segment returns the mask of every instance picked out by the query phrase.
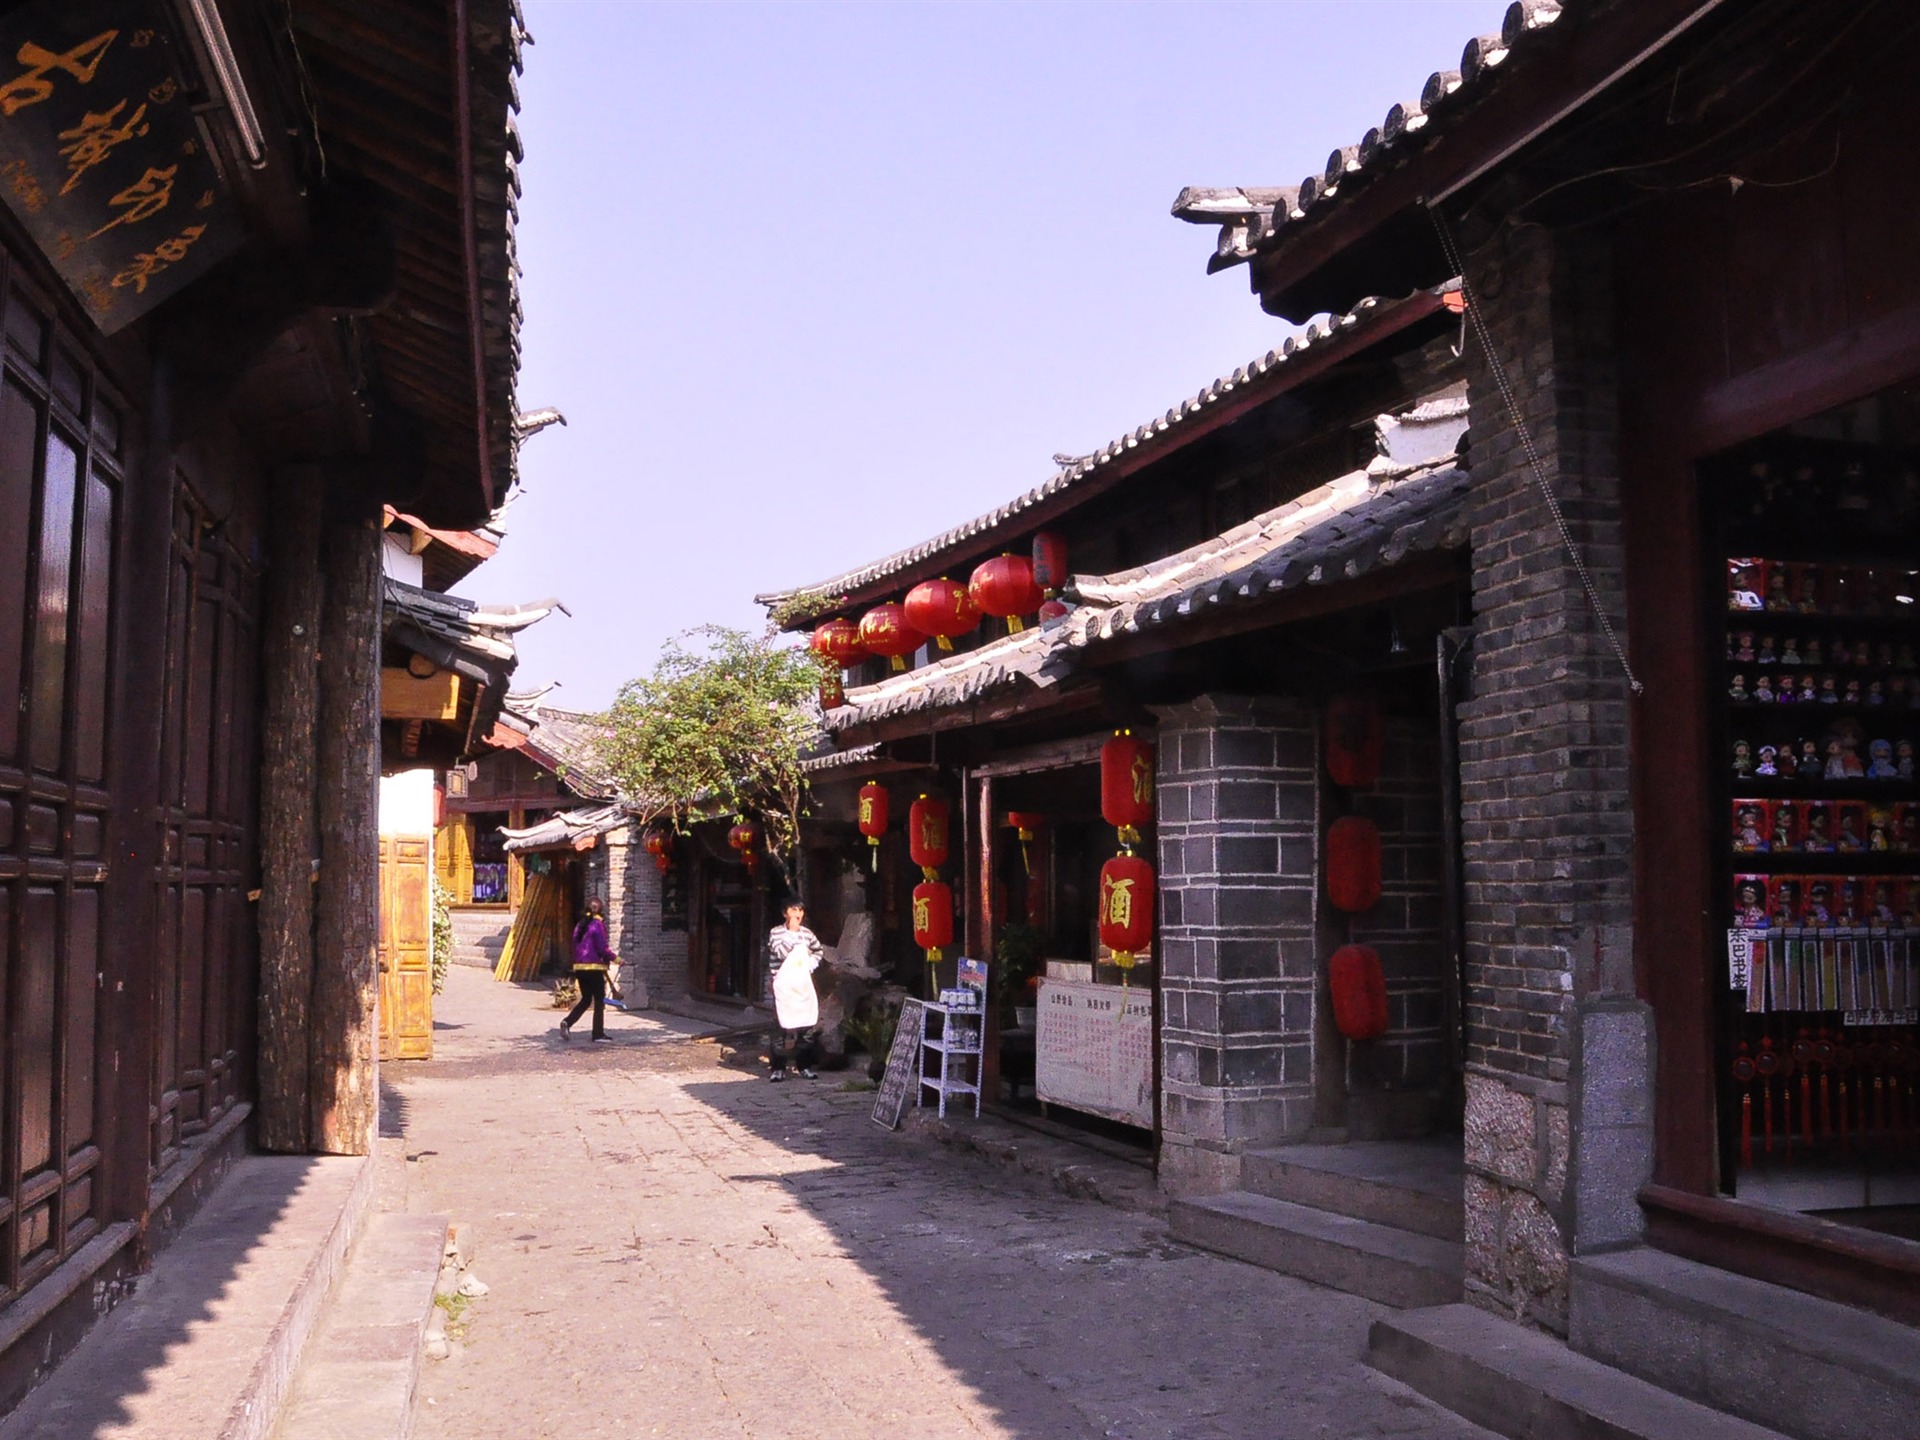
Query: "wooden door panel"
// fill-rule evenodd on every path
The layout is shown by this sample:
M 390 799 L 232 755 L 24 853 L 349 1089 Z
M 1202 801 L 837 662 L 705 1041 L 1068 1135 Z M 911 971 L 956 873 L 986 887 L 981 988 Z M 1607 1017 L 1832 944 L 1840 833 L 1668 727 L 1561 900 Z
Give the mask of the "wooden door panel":
M 432 1048 L 432 963 L 431 959 L 432 843 L 428 836 L 382 837 L 380 844 L 381 876 L 381 1058 L 392 1059 L 431 1058 Z

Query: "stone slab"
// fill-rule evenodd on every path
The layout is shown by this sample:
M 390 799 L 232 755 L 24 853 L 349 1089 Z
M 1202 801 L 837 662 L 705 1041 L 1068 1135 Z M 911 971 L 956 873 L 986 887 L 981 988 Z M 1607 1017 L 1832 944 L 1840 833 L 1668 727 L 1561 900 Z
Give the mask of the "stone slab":
M 1575 1349 L 1679 1394 L 1769 1424 L 1800 1440 L 1882 1440 L 1895 1435 L 1920 1435 L 1920 1331 L 1873 1314 L 1648 1248 L 1577 1259 L 1571 1277 L 1570 1341 Z
M 56 1372 L 0 1424 L 0 1440 L 262 1440 L 279 1411 L 301 1352 L 319 1319 L 372 1191 L 374 1167 L 368 1158 L 252 1156 L 242 1159 L 139 1283 L 135 1294 L 99 1323 Z
M 1436 1305 L 1459 1299 L 1462 1292 L 1462 1245 L 1245 1191 L 1173 1202 L 1168 1215 L 1173 1238 L 1274 1270 L 1397 1307 Z
M 1460 1241 L 1464 1228 L 1462 1151 L 1458 1136 L 1416 1141 L 1287 1146 L 1248 1152 L 1242 1162 L 1242 1187 L 1253 1192 L 1446 1240 Z
M 1783 1440 L 1778 1433 L 1700 1405 L 1579 1354 L 1555 1338 L 1465 1304 L 1454 1304 L 1377 1319 L 1370 1328 L 1368 1359 L 1375 1368 L 1469 1420 L 1514 1440 Z

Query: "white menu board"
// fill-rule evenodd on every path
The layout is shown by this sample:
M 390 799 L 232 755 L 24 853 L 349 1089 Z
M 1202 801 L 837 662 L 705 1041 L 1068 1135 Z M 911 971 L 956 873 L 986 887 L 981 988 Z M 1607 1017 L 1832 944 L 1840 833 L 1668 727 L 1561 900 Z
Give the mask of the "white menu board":
M 1127 987 L 1046 979 L 1042 982 L 1037 1004 L 1036 1093 L 1041 1100 L 1147 1128 L 1153 1124 L 1152 1058 L 1153 992 L 1140 984 Z

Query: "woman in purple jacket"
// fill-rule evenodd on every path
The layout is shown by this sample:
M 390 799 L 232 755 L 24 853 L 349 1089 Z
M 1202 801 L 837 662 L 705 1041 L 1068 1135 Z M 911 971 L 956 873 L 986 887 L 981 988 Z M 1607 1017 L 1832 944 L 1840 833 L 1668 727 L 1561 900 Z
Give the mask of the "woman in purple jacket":
M 572 973 L 579 986 L 580 999 L 558 1026 L 562 1040 L 570 1038 L 570 1030 L 591 1005 L 593 1014 L 592 1037 L 593 1042 L 608 1042 L 604 1021 L 608 966 L 618 958 L 608 942 L 602 901 L 595 897 L 587 902 L 585 913 L 573 930 Z

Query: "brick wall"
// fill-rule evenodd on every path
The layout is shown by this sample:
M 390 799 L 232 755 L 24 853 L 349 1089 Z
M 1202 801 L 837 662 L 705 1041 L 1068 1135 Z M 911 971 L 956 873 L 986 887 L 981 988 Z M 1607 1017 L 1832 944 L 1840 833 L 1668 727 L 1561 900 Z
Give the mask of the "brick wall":
M 1468 956 L 1466 1115 L 1468 1298 L 1555 1331 L 1565 1329 L 1567 1256 L 1579 1246 L 1580 1214 L 1567 1179 L 1574 1156 L 1570 1107 L 1579 1101 L 1583 1005 L 1619 1007 L 1632 984 L 1618 962 L 1630 952 L 1632 836 L 1628 797 L 1628 693 L 1526 461 L 1481 349 L 1469 347 L 1475 629 L 1472 698 L 1461 706 L 1461 769 Z M 1506 232 L 1470 258 L 1469 275 L 1554 486 L 1617 627 L 1624 612 L 1616 453 L 1617 419 L 1609 256 L 1600 242 L 1529 229 Z
M 590 858 L 589 883 L 606 903 L 610 943 L 623 961 L 622 984 L 644 986 L 649 1004 L 686 996 L 688 965 L 686 932 L 661 930 L 660 879 L 655 860 L 642 848 L 640 827 L 631 827 L 606 834 Z
M 1318 787 L 1314 716 L 1302 707 L 1271 700 L 1210 695 L 1162 713 L 1158 738 L 1158 852 L 1162 1002 L 1162 1185 L 1175 1193 L 1216 1191 L 1237 1186 L 1242 1151 L 1302 1134 L 1313 1122 L 1313 1029 L 1315 1008 Z

